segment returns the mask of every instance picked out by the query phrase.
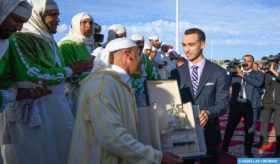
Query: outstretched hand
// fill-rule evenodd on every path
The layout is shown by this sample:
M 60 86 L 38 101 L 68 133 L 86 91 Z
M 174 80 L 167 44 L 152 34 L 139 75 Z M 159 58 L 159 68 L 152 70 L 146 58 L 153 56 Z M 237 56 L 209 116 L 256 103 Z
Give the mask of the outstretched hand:
M 184 161 L 180 159 L 180 157 L 174 154 L 169 152 L 165 152 L 163 155 L 163 157 L 161 163 L 162 164 L 182 164 L 183 162 Z
M 78 61 L 71 65 L 71 68 L 73 72 L 73 75 L 75 75 L 85 71 L 91 68 L 92 68 L 93 64 L 93 60 L 89 60 L 85 61 Z
M 27 88 L 19 88 L 17 92 L 16 100 L 19 101 L 19 100 L 32 99 L 36 99 L 40 97 L 45 96 L 51 93 L 51 89 L 49 87 L 45 86 L 43 87 Z

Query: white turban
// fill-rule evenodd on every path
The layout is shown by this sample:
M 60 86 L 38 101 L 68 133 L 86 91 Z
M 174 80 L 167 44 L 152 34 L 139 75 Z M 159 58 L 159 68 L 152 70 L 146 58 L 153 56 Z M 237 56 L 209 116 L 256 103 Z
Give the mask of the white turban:
M 155 35 L 153 35 L 149 37 L 149 40 L 159 40 L 159 37 Z
M 127 48 L 136 47 L 137 47 L 136 43 L 130 39 L 126 38 L 118 38 L 113 40 L 107 44 L 106 49 L 108 49 L 109 52 L 113 52 L 119 50 Z
M 12 11 L 18 6 L 21 1 L 19 0 L 0 0 L 0 26 L 3 22 Z
M 110 26 L 109 29 L 109 30 L 113 30 L 116 34 L 126 33 L 126 29 L 124 25 L 118 24 L 114 24 Z
M 31 5 L 33 6 L 33 10 L 37 13 L 39 17 L 43 17 L 43 16 L 45 12 L 45 11 L 55 9 L 59 10 L 59 8 L 55 0 L 28 0 Z
M 16 5 L 16 8 L 11 12 L 17 15 L 25 18 L 28 19 L 31 17 L 32 12 L 32 8 L 31 4 L 30 4 L 26 1 L 21 1 L 17 7 Z
M 102 47 L 99 47 L 97 48 L 93 51 L 91 55 L 95 56 L 94 63 L 93 67 L 91 72 L 94 72 L 99 69 L 108 67 L 110 65 L 109 58 L 110 53 L 109 53 L 107 49 Z
M 48 0 L 46 1 L 45 12 L 46 10 L 59 9 L 57 3 L 53 0 Z
M 92 68 L 92 72 L 95 72 L 97 69 L 109 67 L 110 63 L 109 58 L 111 52 L 114 52 L 118 50 L 124 49 L 126 48 L 137 47 L 137 46 L 134 41 L 131 40 L 126 38 L 118 38 L 111 41 L 107 44 L 106 48 L 98 47 L 100 48 L 95 49 L 92 55 L 95 56 L 93 70 Z
M 110 26 L 108 30 L 108 33 L 107 42 L 111 42 L 110 41 L 117 38 L 118 37 L 115 35 L 119 34 L 126 33 L 126 29 L 124 25 L 118 24 L 114 24 Z
M 144 37 L 142 35 L 138 34 L 135 34 L 131 36 L 131 39 L 134 41 L 144 41 Z
M 29 0 L 29 1 L 33 8 L 32 13 L 32 15 L 28 22 L 24 24 L 22 31 L 23 33 L 27 33 L 34 36 L 45 40 L 48 42 L 52 42 L 54 41 L 53 36 L 49 31 L 42 19 L 43 16 L 46 10 L 56 9 L 58 10 L 59 9 L 55 1 L 53 0 Z
M 69 31 L 68 35 L 61 40 L 60 42 L 64 41 L 65 40 L 70 40 L 74 42 L 80 43 L 88 45 L 92 45 L 94 44 L 94 40 L 93 35 L 89 37 L 84 37 L 86 36 L 82 35 L 80 28 L 80 22 L 85 19 L 91 19 L 93 22 L 94 20 L 90 14 L 83 12 L 77 14 L 72 18 L 71 25 L 71 29 Z
M 151 50 L 152 48 L 151 44 L 149 43 L 145 43 L 143 49 L 144 51 L 146 49 Z

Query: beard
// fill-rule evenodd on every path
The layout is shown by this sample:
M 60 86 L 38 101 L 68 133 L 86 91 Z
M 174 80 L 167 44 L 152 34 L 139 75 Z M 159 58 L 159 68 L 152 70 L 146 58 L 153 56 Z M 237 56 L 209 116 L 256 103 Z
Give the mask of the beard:
M 50 34 L 54 34 L 57 33 L 57 29 L 58 23 L 56 22 L 50 22 L 50 25 L 48 26 L 49 32 Z
M 53 29 L 50 29 L 49 32 L 50 34 L 54 34 L 57 33 L 57 30 Z

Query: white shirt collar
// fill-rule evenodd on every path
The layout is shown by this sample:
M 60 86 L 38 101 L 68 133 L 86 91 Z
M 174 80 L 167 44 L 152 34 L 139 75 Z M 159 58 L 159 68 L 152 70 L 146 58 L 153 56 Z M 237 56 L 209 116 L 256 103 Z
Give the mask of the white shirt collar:
M 251 69 L 247 71 L 244 70 L 243 72 L 245 73 L 249 73 L 253 70 Z
M 191 61 L 187 60 L 188 62 L 189 68 L 193 68 L 191 67 L 195 65 L 198 66 L 199 68 L 203 68 L 206 62 L 206 60 L 204 57 L 201 61 L 196 64 L 192 63 Z
M 116 65 L 111 65 L 110 68 L 114 71 L 116 71 L 119 75 L 122 81 L 126 83 L 130 86 L 131 85 L 130 81 L 130 77 L 128 73 L 122 68 Z

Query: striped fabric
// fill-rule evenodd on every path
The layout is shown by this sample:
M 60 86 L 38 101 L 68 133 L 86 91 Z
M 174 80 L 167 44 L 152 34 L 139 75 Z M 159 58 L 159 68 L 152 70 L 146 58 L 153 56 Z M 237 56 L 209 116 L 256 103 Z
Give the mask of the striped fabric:
M 197 91 L 198 85 L 198 69 L 199 67 L 195 65 L 193 66 L 192 66 L 191 81 L 192 81 L 193 91 L 193 92 L 195 96 Z

